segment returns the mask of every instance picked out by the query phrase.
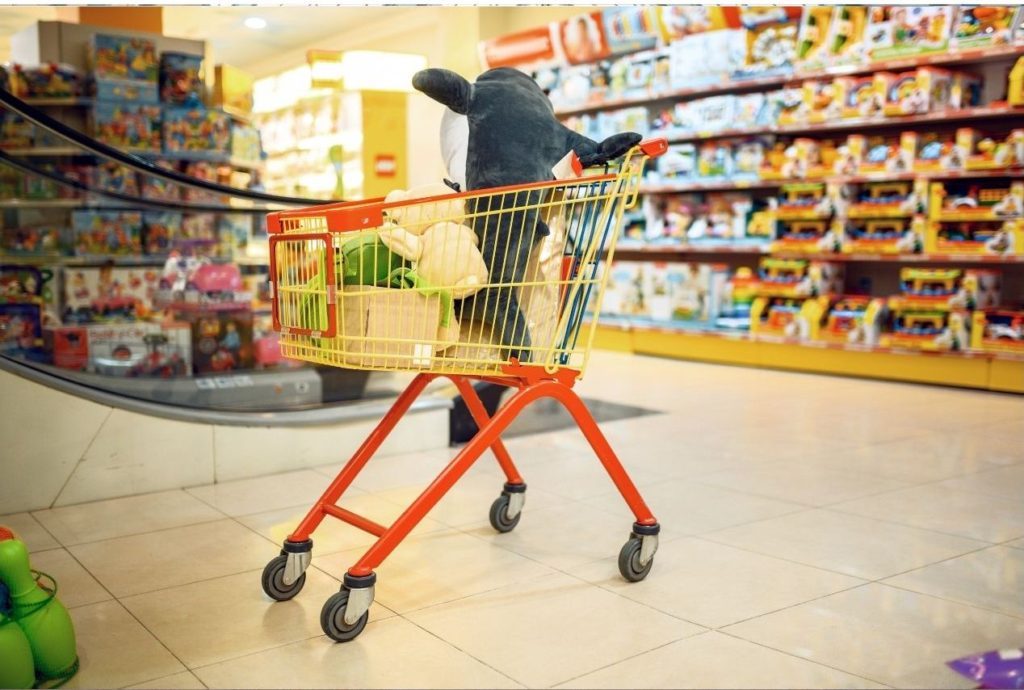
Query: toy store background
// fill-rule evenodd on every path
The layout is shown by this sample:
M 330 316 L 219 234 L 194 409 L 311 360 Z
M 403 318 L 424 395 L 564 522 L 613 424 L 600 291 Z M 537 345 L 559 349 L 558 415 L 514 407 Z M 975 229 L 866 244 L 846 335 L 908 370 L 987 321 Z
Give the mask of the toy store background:
M 1024 457 L 1024 8 L 1016 6 L 827 6 L 6 7 L 0 10 L 0 436 L 0 671 L 0 686 L 27 687 L 72 675 L 67 687 L 552 687 L 1003 687 L 1023 675 Z M 412 75 L 428 67 L 448 68 L 470 80 L 497 66 L 522 70 L 546 93 L 559 122 L 596 142 L 625 131 L 668 144 L 641 169 L 635 205 L 623 214 L 617 245 L 600 257 L 604 286 L 587 307 L 594 349 L 580 392 L 662 526 L 656 566 L 643 582 L 623 583 L 616 557 L 630 515 L 568 414 L 553 404 L 528 409 L 503 436 L 530 489 L 510 526 L 487 512 L 496 494 L 513 502 L 498 463 L 480 460 L 381 568 L 366 633 L 338 646 L 321 633 L 320 606 L 373 539 L 339 522 L 317 534 L 302 596 L 275 605 L 258 585 L 264 565 L 408 383 L 412 375 L 327 366 L 283 357 L 275 323 L 266 214 L 272 210 L 380 197 L 454 179 L 452 153 L 441 145 L 445 107 L 412 87 Z M 342 503 L 390 525 L 477 428 L 457 389 L 437 379 L 409 410 Z M 66 608 L 66 629 L 11 643 L 26 618 Z M 30 561 L 44 596 L 29 606 L 5 578 Z M 497 387 L 478 389 L 491 414 L 500 400 Z

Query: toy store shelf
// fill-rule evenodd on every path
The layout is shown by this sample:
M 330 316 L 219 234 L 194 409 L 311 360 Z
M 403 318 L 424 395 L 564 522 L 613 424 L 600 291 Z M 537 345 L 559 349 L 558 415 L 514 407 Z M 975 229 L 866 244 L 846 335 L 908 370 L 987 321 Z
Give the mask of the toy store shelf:
M 93 99 L 85 97 L 35 97 L 31 98 L 23 98 L 23 102 L 29 105 L 38 107 L 55 106 L 88 106 L 93 103 Z
M 595 341 L 600 348 L 607 342 L 612 349 L 624 349 L 629 342 L 628 351 L 642 354 L 729 364 L 944 385 L 1024 393 L 1024 358 L 1009 355 L 968 352 L 929 352 L 801 341 L 781 338 L 753 338 L 746 332 L 728 332 L 691 326 L 638 322 L 625 326 L 619 321 L 607 324 L 602 316 Z
M 951 51 L 929 55 L 827 68 L 822 70 L 800 71 L 758 79 L 741 80 L 725 79 L 713 85 L 644 94 L 626 98 L 591 101 L 585 104 L 572 105 L 556 109 L 556 115 L 562 117 L 602 110 L 650 104 L 673 100 L 693 99 L 727 93 L 738 93 L 742 91 L 756 91 L 809 79 L 910 69 L 921 66 L 942 65 L 976 64 L 1011 59 L 1024 54 L 1024 45 L 1016 45 L 961 51 Z
M 700 254 L 719 255 L 726 254 L 761 255 L 769 253 L 769 248 L 766 244 L 758 245 L 705 245 L 683 244 L 644 244 L 625 242 L 620 241 L 615 250 L 616 255 L 621 254 L 654 254 L 658 255 L 673 254 Z
M 1017 117 L 1024 117 L 1024 108 L 1001 105 L 999 106 L 984 106 L 962 109 L 949 109 L 916 115 L 898 117 L 841 119 L 822 123 L 809 123 L 805 122 L 756 128 L 729 129 L 670 135 L 665 137 L 672 143 L 776 134 L 798 135 L 803 134 L 814 134 L 824 131 L 830 132 L 916 125 L 941 122 L 958 122 Z M 651 136 L 666 136 L 655 133 Z
M 128 266 L 163 266 L 167 259 L 167 256 L 95 257 L 73 257 L 54 255 L 12 255 L 0 254 L 0 263 L 24 265 L 97 266 L 107 265 Z
M 950 254 L 884 254 L 862 253 L 803 253 L 797 252 L 775 251 L 770 254 L 775 257 L 789 259 L 806 259 L 848 262 L 911 263 L 958 264 L 962 263 L 975 264 L 1024 264 L 1024 255 Z
M 130 149 L 125 149 L 124 152 L 147 159 L 181 160 L 188 161 L 203 161 L 218 165 L 228 165 L 242 169 L 262 169 L 264 165 L 263 161 L 248 161 L 227 156 L 201 155 L 188 152 L 160 152 L 148 150 Z M 79 156 L 98 157 L 97 155 L 73 146 L 66 147 L 45 147 L 17 148 L 5 149 L 6 153 L 13 156 L 35 157 Z
M 77 208 L 85 205 L 87 200 L 81 199 L 55 199 L 43 200 L 21 199 L 6 199 L 0 201 L 0 209 L 19 209 L 42 208 Z
M 979 170 L 916 171 L 903 173 L 881 172 L 847 176 L 830 176 L 823 178 L 793 178 L 742 180 L 705 180 L 683 183 L 642 183 L 638 191 L 643 194 L 654 194 L 717 191 L 739 191 L 753 189 L 774 189 L 791 184 L 828 181 L 840 184 L 861 184 L 871 182 L 878 182 L 923 179 L 933 180 L 968 179 L 1017 176 L 1024 175 L 1024 167 L 1013 167 Z
M 92 155 L 88 152 L 84 151 L 78 147 L 69 146 L 65 147 L 43 147 L 21 148 L 10 148 L 5 150 L 6 153 L 13 156 L 34 157 Z

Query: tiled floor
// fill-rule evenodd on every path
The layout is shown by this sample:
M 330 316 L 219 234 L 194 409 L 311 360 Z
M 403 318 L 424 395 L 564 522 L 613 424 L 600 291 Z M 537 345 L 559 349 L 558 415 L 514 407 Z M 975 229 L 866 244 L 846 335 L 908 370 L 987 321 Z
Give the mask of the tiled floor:
M 862 687 L 972 687 L 942 663 L 968 653 L 1019 645 L 1024 638 L 1024 407 L 1021 397 L 665 361 L 598 352 L 580 391 L 588 397 L 661 410 L 665 413 L 609 422 L 603 428 L 663 525 L 660 551 L 648 580 L 630 585 L 619 578 L 614 560 L 632 522 L 628 511 L 575 429 L 511 439 L 508 444 L 531 488 L 522 521 L 512 534 L 493 533 L 486 512 L 504 480 L 494 461 L 485 457 L 378 571 L 377 595 L 365 633 L 351 644 L 333 645 L 319 630 L 319 608 L 372 538 L 336 522 L 315 534 L 315 557 L 303 592 L 291 602 L 273 603 L 260 591 L 259 572 L 338 466 L 2 517 L 30 545 L 34 567 L 54 575 L 76 625 L 82 667 L 68 687 Z M 380 522 L 395 518 L 454 450 L 390 457 L 371 467 L 341 503 Z

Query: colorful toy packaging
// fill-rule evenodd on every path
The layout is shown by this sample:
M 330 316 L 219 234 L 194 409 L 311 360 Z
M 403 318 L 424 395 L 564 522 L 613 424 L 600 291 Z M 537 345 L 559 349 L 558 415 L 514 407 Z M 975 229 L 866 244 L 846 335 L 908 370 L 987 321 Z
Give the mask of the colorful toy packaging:
M 160 57 L 160 100 L 166 103 L 185 103 L 190 102 L 201 103 L 203 95 L 203 83 L 201 77 L 204 56 L 173 52 L 165 52 Z
M 92 125 L 94 137 L 105 143 L 123 149 L 159 152 L 161 148 L 161 110 L 159 106 L 113 101 L 95 101 L 92 111 Z
M 31 256 L 46 255 L 57 255 L 62 253 L 65 247 L 64 234 L 59 226 L 49 225 L 39 226 L 7 227 L 0 231 L 0 244 L 6 254 Z
M 42 308 L 41 301 L 8 302 L 0 302 L 0 352 L 7 354 L 20 353 L 33 350 L 42 345 Z
M 253 340 L 253 316 L 250 309 L 236 310 L 225 311 L 198 310 L 177 312 L 177 318 L 191 325 L 193 370 L 196 375 L 224 373 L 228 371 L 252 368 L 254 363 Z
M 816 299 L 808 308 L 807 313 L 810 339 L 821 342 L 848 345 L 874 346 L 878 341 L 880 325 L 885 308 L 885 300 L 863 296 L 849 296 L 835 295 Z
M 126 37 L 95 33 L 92 40 L 90 54 L 95 81 L 96 97 L 100 100 L 115 100 L 151 104 L 158 103 L 158 91 L 157 84 L 159 67 L 154 43 L 147 39 Z
M 109 376 L 165 378 L 187 376 L 191 374 L 191 334 L 189 325 L 185 323 L 162 323 L 137 322 L 129 323 L 94 324 L 86 326 L 87 371 Z M 72 352 L 62 353 L 61 359 L 67 362 L 78 362 L 80 346 L 76 341 Z
M 672 89 L 698 88 L 719 82 L 744 66 L 747 52 L 746 31 L 742 29 L 728 28 L 724 29 L 687 35 L 670 43 L 668 51 L 669 67 L 669 78 Z
M 947 107 L 950 103 L 953 82 L 952 75 L 949 71 L 931 67 L 922 67 L 913 72 L 909 72 L 898 75 L 888 84 L 883 111 L 886 116 L 893 116 L 919 114 Z
M 107 191 L 135 197 L 139 196 L 139 189 L 138 178 L 134 170 L 113 161 L 100 161 L 95 168 L 95 184 L 97 189 L 101 191 Z
M 951 44 L 953 48 L 960 50 L 1007 44 L 1013 40 L 1015 25 L 1021 23 L 1020 9 L 1009 6 L 963 6 L 958 9 L 956 21 L 954 25 Z
M 1024 353 L 1024 311 L 1019 310 L 997 309 L 978 309 L 972 313 L 971 329 L 971 349 L 979 351 L 992 352 L 1002 352 L 1016 354 Z
M 180 232 L 182 217 L 181 213 L 165 212 L 153 212 L 147 211 L 142 213 L 142 231 L 143 245 L 145 253 L 151 255 L 166 255 L 171 251 L 173 240 Z
M 215 78 L 212 102 L 215 107 L 243 116 L 249 115 L 253 107 L 253 78 L 250 74 L 229 65 L 216 65 L 215 70 Z
M 202 107 L 176 107 L 165 108 L 163 126 L 163 140 L 164 150 L 169 153 L 178 152 L 187 152 L 194 154 L 215 156 L 225 156 L 230 153 L 231 133 L 230 119 L 225 113 L 215 110 L 208 110 Z
M 145 316 L 152 309 L 152 299 L 158 286 L 159 272 L 156 268 L 135 268 L 103 266 L 99 267 L 70 267 L 65 270 L 64 283 L 64 323 L 81 323 L 97 321 L 132 320 Z
M 871 6 L 867 30 L 869 55 L 872 60 L 886 60 L 944 51 L 948 48 L 953 20 L 953 5 L 926 6 L 922 5 L 902 6 Z
M 605 293 L 602 303 L 602 314 L 614 316 L 637 316 L 647 314 L 647 308 L 645 299 L 643 273 L 645 262 L 616 261 L 604 269 L 608 271 L 608 275 Z
M 834 18 L 830 25 L 830 30 L 827 46 L 827 59 L 830 65 L 839 66 L 860 64 L 865 61 L 867 48 L 865 38 L 869 7 L 865 6 L 857 6 L 843 5 L 834 7 Z
M 257 128 L 240 124 L 236 122 L 231 125 L 231 141 L 230 154 L 233 158 L 241 161 L 250 162 L 261 161 L 263 154 L 260 133 Z
M 798 35 L 797 52 L 797 60 L 800 67 L 806 70 L 816 70 L 825 67 L 828 61 L 828 41 L 832 34 L 832 24 L 835 14 L 833 6 L 806 6 L 803 11 Z
M 792 71 L 797 57 L 798 33 L 799 27 L 794 18 L 798 18 L 800 8 L 792 15 L 783 7 L 761 8 L 744 7 L 742 11 L 744 24 L 747 28 L 745 57 L 742 66 L 732 73 L 734 79 L 748 79 L 788 73 Z M 772 9 L 772 13 L 762 12 L 766 9 Z
M 142 249 L 141 234 L 142 222 L 140 213 L 133 211 L 117 212 L 107 211 L 77 210 L 72 212 L 72 227 L 74 234 L 75 255 L 81 256 L 100 255 L 138 255 Z
M 157 200 L 174 201 L 180 201 L 182 186 L 155 176 L 140 174 L 139 178 L 141 182 L 141 194 L 144 198 Z M 177 170 L 177 164 L 173 161 L 160 159 L 151 161 L 153 164 L 168 170 Z
M 95 99 L 105 101 L 128 102 L 155 105 L 159 102 L 157 85 L 151 82 L 132 80 L 96 79 L 95 84 Z
M 78 371 L 85 371 L 88 367 L 89 360 L 88 337 L 88 331 L 85 326 L 75 325 L 77 326 L 60 326 L 44 330 L 44 339 L 47 345 L 47 349 L 52 352 L 53 364 L 58 367 Z
M 65 64 L 45 63 L 34 67 L 29 67 L 16 64 L 12 65 L 9 76 L 10 91 L 20 98 L 71 98 L 85 95 L 85 78 L 75 67 Z
M 12 112 L 0 110 L 0 146 L 7 148 L 31 148 L 35 140 L 35 127 L 26 119 Z

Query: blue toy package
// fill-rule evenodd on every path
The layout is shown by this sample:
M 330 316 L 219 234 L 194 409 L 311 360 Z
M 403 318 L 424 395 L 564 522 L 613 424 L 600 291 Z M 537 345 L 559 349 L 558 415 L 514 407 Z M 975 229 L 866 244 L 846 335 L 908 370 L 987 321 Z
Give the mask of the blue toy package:
M 181 186 L 176 183 L 150 175 L 140 174 L 141 186 L 141 194 L 143 198 L 168 201 L 178 201 L 181 197 Z M 164 169 L 177 171 L 177 164 L 172 161 L 158 159 L 152 161 L 154 165 Z
M 42 309 L 41 300 L 36 300 L 29 302 L 10 302 L 0 303 L 0 352 L 11 354 L 34 349 L 42 344 Z
M 95 99 L 106 101 L 117 101 L 141 103 L 153 105 L 159 103 L 159 95 L 156 83 L 147 81 L 137 80 L 98 78 L 95 81 Z
M 176 52 L 166 52 L 161 55 L 160 62 L 160 99 L 166 103 L 201 103 L 203 94 L 203 83 L 201 77 L 203 62 L 203 56 Z
M 91 43 L 91 58 L 94 75 L 97 79 L 127 79 L 158 82 L 159 64 L 157 60 L 155 43 L 150 39 L 104 34 L 94 34 Z
M 105 161 L 97 164 L 95 172 L 95 186 L 97 190 L 138 197 L 139 193 L 138 179 L 134 170 L 113 161 Z
M 136 211 L 109 211 L 77 210 L 72 212 L 72 225 L 75 241 L 75 254 L 81 256 L 136 255 L 141 253 L 142 247 L 141 235 L 142 225 L 141 213 Z
M 168 153 L 188 152 L 192 154 L 217 158 L 229 155 L 231 143 L 231 124 L 230 117 L 222 111 L 200 107 L 186 107 L 170 106 L 165 108 L 163 124 L 163 150 Z
M 142 212 L 142 238 L 144 252 L 149 255 L 166 255 L 171 251 L 173 240 L 181 233 L 182 214 L 171 212 Z
M 98 140 L 121 149 L 158 152 L 161 148 L 160 134 L 161 130 L 161 110 L 159 106 L 119 101 L 95 101 L 92 110 L 92 122 L 93 134 Z
M 220 216 L 218 223 L 218 231 L 222 245 L 229 246 L 233 251 L 244 252 L 248 245 L 252 232 L 252 217 L 246 214 L 235 214 L 225 213 Z

